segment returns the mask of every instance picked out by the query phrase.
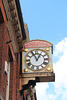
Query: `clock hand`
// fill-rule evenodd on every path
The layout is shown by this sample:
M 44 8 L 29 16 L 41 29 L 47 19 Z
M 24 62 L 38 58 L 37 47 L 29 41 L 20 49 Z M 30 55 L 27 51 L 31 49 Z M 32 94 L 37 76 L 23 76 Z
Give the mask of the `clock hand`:
M 38 56 L 38 60 L 40 57 L 40 53 Z
M 34 53 L 31 51 L 32 55 L 35 57 L 36 61 L 38 60 Z
M 39 59 L 35 56 L 34 56 L 36 60 L 37 62 L 38 60 Z
M 41 54 L 39 54 L 37 60 L 39 59 Z
M 38 60 L 39 59 L 41 54 L 42 54 L 42 50 L 41 52 L 38 56 Z
M 36 56 L 36 61 L 38 61 L 38 60 L 40 56 L 41 55 L 38 55 L 38 59 Z
M 42 54 L 42 50 L 40 54 L 39 54 L 37 59 L 39 59 L 41 54 Z

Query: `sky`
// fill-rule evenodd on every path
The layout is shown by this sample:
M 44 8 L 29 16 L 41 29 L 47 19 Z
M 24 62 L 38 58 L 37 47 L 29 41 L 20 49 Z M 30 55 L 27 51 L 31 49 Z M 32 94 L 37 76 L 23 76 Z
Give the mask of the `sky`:
M 27 23 L 29 32 L 29 36 L 30 40 L 39 39 L 45 40 L 51 42 L 53 45 L 53 64 L 55 75 L 55 82 L 52 82 L 48 83 L 48 82 L 37 84 L 36 89 L 37 96 L 37 100 L 67 100 L 67 0 L 20 0 L 21 7 L 24 23 Z

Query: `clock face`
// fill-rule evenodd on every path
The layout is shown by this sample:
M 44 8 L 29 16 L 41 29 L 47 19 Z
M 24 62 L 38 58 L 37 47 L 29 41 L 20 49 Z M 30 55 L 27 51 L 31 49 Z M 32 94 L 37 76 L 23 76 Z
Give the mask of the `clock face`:
M 24 61 L 27 68 L 33 71 L 39 71 L 46 68 L 49 62 L 49 56 L 47 52 L 42 49 L 32 49 L 34 50 L 30 50 L 25 56 Z

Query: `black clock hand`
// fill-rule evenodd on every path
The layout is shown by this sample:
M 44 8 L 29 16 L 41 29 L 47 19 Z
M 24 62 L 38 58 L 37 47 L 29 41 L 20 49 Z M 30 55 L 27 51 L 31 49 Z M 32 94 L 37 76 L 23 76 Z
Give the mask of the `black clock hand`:
M 40 57 L 40 53 L 38 56 L 38 60 Z
M 36 61 L 38 61 L 38 58 L 35 56 Z
M 37 62 L 37 58 L 33 52 L 31 51 L 32 54 L 35 58 Z
M 36 57 L 36 61 L 38 61 L 38 59 L 39 59 L 41 54 L 39 54 L 38 57 L 37 59 Z
M 37 59 L 39 59 L 41 54 L 39 54 Z

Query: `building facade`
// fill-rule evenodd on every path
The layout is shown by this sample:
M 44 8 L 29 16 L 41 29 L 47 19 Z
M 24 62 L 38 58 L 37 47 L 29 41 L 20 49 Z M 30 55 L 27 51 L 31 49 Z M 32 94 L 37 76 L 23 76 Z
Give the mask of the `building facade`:
M 23 43 L 29 40 L 27 25 L 25 24 L 24 26 L 24 24 L 21 11 L 19 0 L 0 0 L 0 100 L 19 100 L 19 74 L 21 74 L 21 68 L 20 61 L 21 55 L 21 51 L 23 47 Z

